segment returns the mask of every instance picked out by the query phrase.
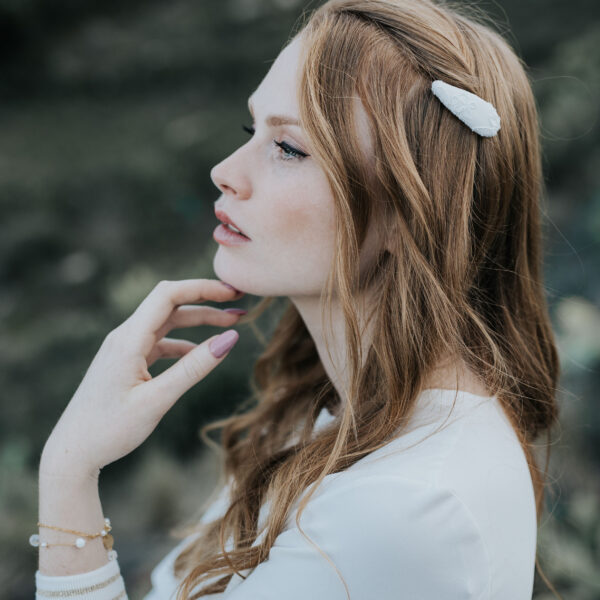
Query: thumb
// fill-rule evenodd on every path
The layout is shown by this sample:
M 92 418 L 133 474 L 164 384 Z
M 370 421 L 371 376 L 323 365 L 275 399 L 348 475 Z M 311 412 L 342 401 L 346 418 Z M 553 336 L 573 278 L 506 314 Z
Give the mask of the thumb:
M 158 376 L 144 384 L 149 396 L 161 404 L 167 404 L 165 412 L 187 391 L 194 385 L 200 381 L 220 363 L 239 339 L 239 335 L 236 330 L 230 329 L 218 335 L 209 338 L 184 355 L 174 364 Z

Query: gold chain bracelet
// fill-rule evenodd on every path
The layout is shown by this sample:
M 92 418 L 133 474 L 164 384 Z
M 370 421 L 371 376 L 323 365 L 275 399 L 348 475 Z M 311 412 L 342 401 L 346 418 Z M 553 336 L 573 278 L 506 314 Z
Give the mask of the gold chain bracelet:
M 86 538 L 90 539 L 94 539 L 101 536 L 104 547 L 108 552 L 109 558 L 111 560 L 115 559 L 117 555 L 113 549 L 114 537 L 109 533 L 112 529 L 109 518 L 104 518 L 105 526 L 100 532 L 92 534 L 81 532 L 76 530 L 68 529 L 50 525 L 45 525 L 38 521 L 37 526 L 73 534 L 79 536 L 74 543 L 49 543 L 45 541 L 40 541 L 39 534 L 34 534 L 30 536 L 29 541 L 30 545 L 35 547 L 46 548 L 57 546 L 71 546 L 79 549 L 85 547 L 86 543 Z

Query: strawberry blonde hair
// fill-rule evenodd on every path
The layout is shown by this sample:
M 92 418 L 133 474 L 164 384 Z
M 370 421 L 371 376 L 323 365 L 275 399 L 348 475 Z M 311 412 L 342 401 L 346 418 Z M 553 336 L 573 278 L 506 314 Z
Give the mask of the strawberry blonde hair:
M 558 410 L 555 398 L 559 365 L 543 288 L 540 214 L 543 186 L 536 105 L 524 66 L 504 39 L 476 15 L 428 0 L 329 0 L 310 13 L 300 29 L 304 51 L 299 88 L 300 117 L 316 160 L 328 178 L 336 210 L 335 253 L 323 295 L 323 317 L 334 296 L 343 310 L 348 346 L 349 387 L 341 398 L 325 372 L 314 343 L 297 309 L 290 301 L 255 364 L 249 410 L 203 427 L 203 440 L 215 447 L 205 432 L 221 428 L 222 479 L 231 483 L 227 512 L 208 523 L 197 524 L 180 535 L 201 534 L 176 557 L 175 572 L 182 579 L 177 600 L 223 592 L 233 574 L 265 562 L 295 503 L 312 483 L 295 516 L 297 526 L 304 507 L 325 475 L 341 471 L 400 435 L 433 368 L 443 357 L 454 357 L 474 373 L 497 398 L 513 426 L 528 462 L 535 493 L 538 525 L 541 519 L 550 443 L 543 472 L 536 463 L 533 443 L 556 423 Z M 501 117 L 501 129 L 495 137 L 481 138 L 460 121 L 431 93 L 431 82 L 438 79 L 476 94 L 493 104 Z M 373 292 L 373 342 L 363 358 L 357 299 L 366 288 Z M 359 255 L 370 222 L 377 225 L 382 247 L 367 273 L 358 273 Z M 365 157 L 354 120 L 352 98 L 359 96 L 369 121 L 374 156 Z M 324 406 L 337 407 L 341 416 L 338 424 L 312 436 L 314 420 Z M 254 321 L 274 299 L 266 296 L 246 318 L 258 333 Z M 268 498 L 270 506 L 264 528 L 258 529 L 259 509 Z M 225 552 L 225 540 L 232 538 L 233 548 Z M 285 445 L 295 433 L 298 441 Z M 195 585 L 206 585 L 191 595 Z

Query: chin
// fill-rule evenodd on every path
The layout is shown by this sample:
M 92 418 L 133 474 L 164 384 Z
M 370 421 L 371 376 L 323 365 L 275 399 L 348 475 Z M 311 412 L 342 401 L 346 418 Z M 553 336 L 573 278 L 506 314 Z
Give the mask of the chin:
M 236 257 L 228 257 L 219 247 L 213 258 L 212 266 L 216 278 L 233 286 L 237 289 L 246 293 L 260 295 L 260 292 L 256 293 L 248 284 L 249 277 L 247 271 L 243 273 L 243 268 L 237 262 Z
M 233 254 L 227 252 L 229 248 L 218 249 L 213 258 L 212 265 L 216 278 L 231 285 L 247 294 L 261 297 L 270 296 L 274 297 L 311 295 L 312 289 L 298 288 L 298 279 L 305 282 L 305 278 L 301 275 L 285 280 L 285 276 L 278 276 L 275 267 L 280 265 L 269 264 L 259 271 L 249 270 L 247 261 L 243 261 Z M 318 295 L 319 290 L 313 292 Z

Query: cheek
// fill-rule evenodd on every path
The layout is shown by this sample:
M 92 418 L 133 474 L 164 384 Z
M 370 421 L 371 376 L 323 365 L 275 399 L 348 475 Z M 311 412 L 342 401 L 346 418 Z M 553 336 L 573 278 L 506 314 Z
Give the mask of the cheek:
M 282 195 L 280 205 L 272 212 L 271 224 L 278 233 L 277 238 L 293 244 L 314 244 L 321 247 L 334 237 L 335 217 L 333 200 L 330 190 L 326 184 L 309 180 L 308 182 L 301 182 L 292 189 L 288 188 L 287 192 Z

